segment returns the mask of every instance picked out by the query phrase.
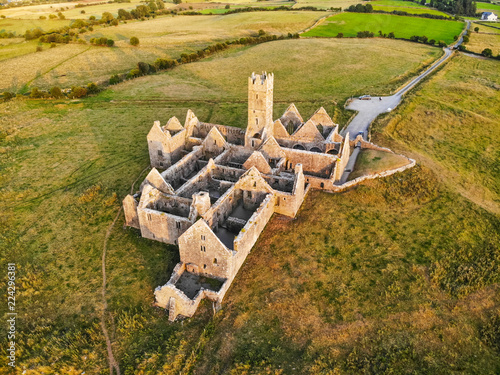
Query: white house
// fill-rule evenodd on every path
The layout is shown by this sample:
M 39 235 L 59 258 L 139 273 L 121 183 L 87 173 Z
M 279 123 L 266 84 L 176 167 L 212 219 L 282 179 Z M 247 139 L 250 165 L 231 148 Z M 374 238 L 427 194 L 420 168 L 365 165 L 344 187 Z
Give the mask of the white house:
M 490 12 L 483 12 L 481 18 L 481 20 L 492 21 L 497 21 L 498 17 L 494 13 Z

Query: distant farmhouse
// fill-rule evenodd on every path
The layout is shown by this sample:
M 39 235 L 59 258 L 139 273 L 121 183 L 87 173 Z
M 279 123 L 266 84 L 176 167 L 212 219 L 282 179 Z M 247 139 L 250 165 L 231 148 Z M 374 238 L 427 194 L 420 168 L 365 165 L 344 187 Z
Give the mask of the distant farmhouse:
M 490 12 L 483 12 L 481 18 L 481 20 L 492 21 L 497 21 L 498 17 L 494 13 Z
M 318 109 L 306 122 L 292 103 L 279 119 L 273 121 L 273 74 L 264 73 L 260 75 L 253 74 L 248 79 L 248 122 L 246 131 L 239 128 L 202 122 L 189 109 L 184 125 L 174 116 L 163 126 L 156 120 L 147 137 L 150 158 L 152 169 L 136 194 L 127 196 L 123 202 L 126 225 L 140 229 L 142 237 L 179 246 L 180 258 L 168 283 L 155 289 L 156 305 L 169 310 L 169 320 L 192 316 L 203 298 L 220 303 L 236 275 L 270 218 L 275 213 L 294 218 L 310 188 L 337 191 L 353 147 L 376 147 L 360 138 L 351 141 L 348 132 L 344 137 L 339 134 L 338 127 L 323 108 Z

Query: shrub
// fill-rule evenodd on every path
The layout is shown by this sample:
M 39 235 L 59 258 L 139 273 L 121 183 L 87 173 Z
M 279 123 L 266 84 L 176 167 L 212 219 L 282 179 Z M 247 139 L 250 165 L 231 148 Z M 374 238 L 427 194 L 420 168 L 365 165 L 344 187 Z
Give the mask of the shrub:
M 95 94 L 99 92 L 100 91 L 99 88 L 96 83 L 92 82 L 87 85 L 87 93 L 90 94 Z
M 436 43 L 437 42 L 433 39 L 430 39 L 428 42 L 429 45 L 435 45 Z
M 343 38 L 344 36 L 344 34 L 340 32 L 339 32 L 336 37 L 337 38 Z
M 69 95 L 73 98 L 79 98 L 83 97 L 87 95 L 87 89 L 83 87 L 77 86 L 73 86 L 71 89 L 71 95 Z
M 230 5 L 228 4 L 226 4 L 225 9 L 230 9 Z
M 388 35 L 388 38 L 392 38 L 391 39 L 395 38 L 395 36 L 394 32 L 390 32 Z
M 468 43 L 469 41 L 469 36 L 465 35 L 463 37 L 463 43 Z
M 33 87 L 31 90 L 30 94 L 30 98 L 42 98 L 44 95 L 45 94 L 36 87 Z
M 130 44 L 134 46 L 140 45 L 138 44 L 140 43 L 138 38 L 136 37 L 131 37 L 130 40 Z
M 44 20 L 48 17 L 45 16 L 40 16 L 39 19 Z
M 114 45 L 114 41 L 111 39 L 107 39 L 106 44 L 108 47 L 112 47 Z
M 445 42 L 441 40 L 438 42 L 438 46 L 441 47 L 445 47 L 447 46 L 446 42 Z
M 116 84 L 121 82 L 121 81 L 120 77 L 116 74 L 114 75 L 112 75 L 109 80 L 109 84 L 112 85 Z
M 55 98 L 59 98 L 62 97 L 62 91 L 59 87 L 55 86 L 50 89 L 50 95 Z
M 360 38 L 372 38 L 374 37 L 374 33 L 369 31 L 361 31 L 357 33 L 357 37 Z
M 474 30 L 477 34 L 479 31 L 479 27 L 475 27 Z
M 84 14 L 86 13 L 85 10 L 80 10 L 82 11 L 79 13 Z
M 142 72 L 138 69 L 137 68 L 133 69 L 128 73 L 126 77 L 127 77 L 127 79 L 138 77 L 141 73 Z
M 50 48 L 55 48 L 56 47 L 56 43 L 52 42 L 50 45 Z
M 6 101 L 7 101 L 15 97 L 15 94 L 11 92 L 3 92 L 3 100 Z
M 40 52 L 43 51 L 43 47 L 40 45 L 39 44 L 36 48 L 36 52 Z
M 138 62 L 137 67 L 140 72 L 140 74 L 145 75 L 149 73 L 150 68 L 148 63 L 142 62 Z

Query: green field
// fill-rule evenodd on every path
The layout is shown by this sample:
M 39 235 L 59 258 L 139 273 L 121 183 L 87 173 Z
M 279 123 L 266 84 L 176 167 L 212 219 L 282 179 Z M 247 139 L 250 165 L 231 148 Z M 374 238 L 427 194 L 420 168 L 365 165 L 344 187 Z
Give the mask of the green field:
M 34 47 L 31 54 L 1 61 L 0 68 L 2 75 L 0 82 L 0 89 L 17 90 L 30 81 L 34 86 L 49 88 L 55 85 L 63 87 L 108 79 L 112 74 L 126 72 L 133 68 L 140 61 L 152 63 L 158 58 L 178 58 L 181 53 L 190 53 L 206 47 L 210 44 L 243 37 L 256 35 L 261 29 L 269 33 L 278 35 L 298 32 L 310 26 L 325 13 L 320 12 L 296 11 L 298 12 L 274 11 L 270 12 L 243 13 L 220 16 L 191 16 L 159 17 L 153 20 L 129 22 L 115 27 L 96 28 L 93 32 L 82 34 L 82 38 L 88 41 L 94 37 L 106 37 L 115 40 L 115 47 L 109 48 L 77 44 L 59 45 L 54 49 L 49 50 L 47 44 L 44 51 L 36 53 Z M 133 47 L 128 43 L 131 36 L 139 37 L 141 44 L 137 47 Z M 15 55 L 16 46 L 11 46 L 9 54 Z M 24 52 L 29 51 L 20 43 L 18 47 Z M 22 54 L 19 50 L 18 55 Z
M 420 36 L 425 35 L 430 39 L 443 40 L 448 44 L 453 42 L 453 37 L 460 34 L 464 26 L 461 22 L 391 15 L 379 14 L 343 13 L 328 18 L 325 22 L 303 34 L 304 37 L 334 37 L 339 33 L 343 33 L 345 37 L 355 37 L 358 31 L 370 31 L 377 34 L 379 30 L 385 33 L 395 32 L 395 38 L 401 38 L 408 39 L 414 35 Z
M 440 11 L 426 7 L 420 8 L 409 7 L 399 6 L 382 6 L 374 5 L 373 8 L 375 10 L 379 10 L 389 12 L 398 11 L 402 11 L 406 12 L 410 14 L 430 14 L 443 16 L 447 17 L 451 17 L 449 15 Z
M 377 1 L 372 1 L 369 3 L 373 6 L 388 6 L 399 7 L 412 8 L 429 9 L 428 7 L 415 2 L 406 1 L 398 0 L 375 0 Z
M 478 11 L 491 11 L 500 12 L 500 4 L 494 4 L 488 3 L 478 2 L 476 3 Z
M 495 374 L 500 360 L 496 338 L 499 315 L 499 218 L 492 213 L 498 207 L 499 73 L 497 62 L 457 57 L 394 112 L 377 125 L 377 141 L 418 158 L 422 165 L 390 178 L 374 181 L 342 194 L 310 193 L 295 221 L 274 215 L 232 285 L 218 314 L 212 319 L 212 306 L 205 301 L 193 319 L 170 325 L 164 311 L 152 307 L 154 287 L 166 282 L 179 257 L 177 248 L 142 238 L 137 230 L 123 228 L 123 214 L 112 231 L 107 251 L 107 278 L 108 324 L 114 353 L 123 374 L 329 374 L 414 373 L 441 374 L 450 367 L 462 373 Z M 275 118 L 294 100 L 305 119 L 322 105 L 341 123 L 344 99 L 356 93 L 388 93 L 442 53 L 438 48 L 385 39 L 370 40 L 302 39 L 280 41 L 230 50 L 200 62 L 179 66 L 167 72 L 121 83 L 96 96 L 77 101 L 15 100 L 0 104 L 0 194 L 1 260 L 17 263 L 18 363 L 30 375 L 41 373 L 80 374 L 109 374 L 105 342 L 99 323 L 101 304 L 101 257 L 105 234 L 131 185 L 149 163 L 146 136 L 155 120 L 165 121 L 173 115 L 183 118 L 189 107 L 204 121 L 240 126 L 246 124 L 247 76 L 253 71 L 267 70 L 275 72 Z M 6 325 L 1 325 L 0 335 L 6 336 Z

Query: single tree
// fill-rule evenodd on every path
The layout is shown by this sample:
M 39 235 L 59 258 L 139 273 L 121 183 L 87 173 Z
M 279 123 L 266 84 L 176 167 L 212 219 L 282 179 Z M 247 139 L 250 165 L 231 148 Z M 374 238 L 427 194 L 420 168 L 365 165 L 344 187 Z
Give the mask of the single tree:
M 481 54 L 486 57 L 492 57 L 493 54 L 491 49 L 489 48 L 487 48 L 483 50 Z

